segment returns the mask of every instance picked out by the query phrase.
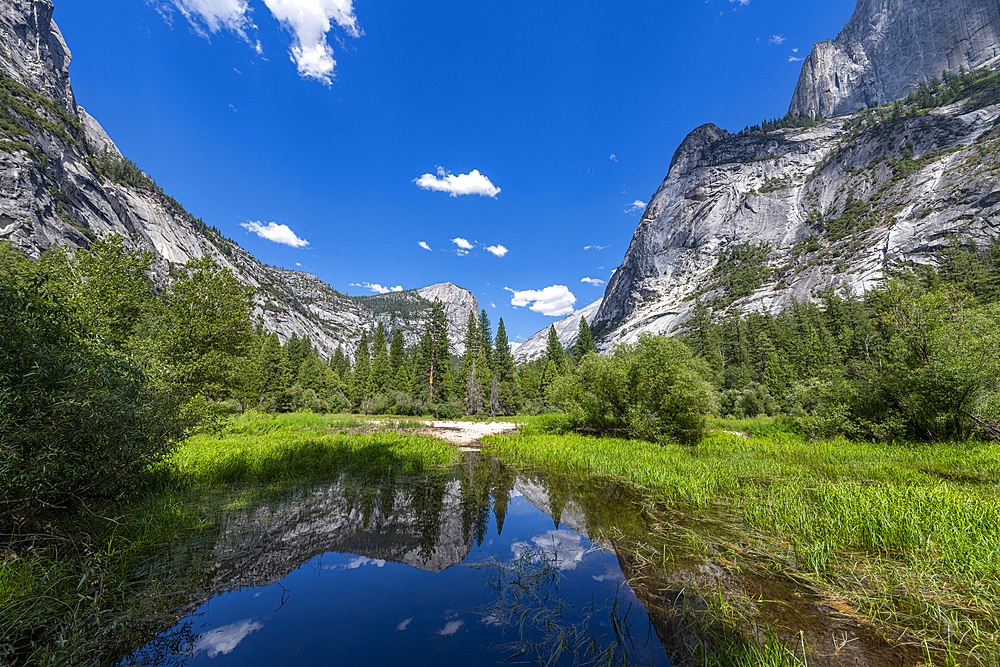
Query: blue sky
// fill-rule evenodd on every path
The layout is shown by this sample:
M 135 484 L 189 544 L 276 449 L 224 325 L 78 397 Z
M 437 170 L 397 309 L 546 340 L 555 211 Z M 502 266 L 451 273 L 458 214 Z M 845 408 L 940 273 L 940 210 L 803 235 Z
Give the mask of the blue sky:
M 835 37 L 853 12 L 854 1 L 769 0 L 478 2 L 451 0 L 381 3 L 357 0 L 56 0 L 55 17 L 74 55 L 70 70 L 77 101 L 99 120 L 121 149 L 189 210 L 270 264 L 311 271 L 345 294 L 371 294 L 372 286 L 412 288 L 449 281 L 472 290 L 495 324 L 502 316 L 512 340 L 523 339 L 553 322 L 565 308 L 579 309 L 600 297 L 613 270 L 622 262 L 643 207 L 665 176 L 674 150 L 690 130 L 709 121 L 733 131 L 786 112 L 804 57 L 815 41 Z

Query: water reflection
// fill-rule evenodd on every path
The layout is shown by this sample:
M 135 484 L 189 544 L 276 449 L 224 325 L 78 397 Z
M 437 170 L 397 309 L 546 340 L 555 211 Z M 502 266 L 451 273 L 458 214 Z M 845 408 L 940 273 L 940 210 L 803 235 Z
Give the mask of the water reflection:
M 586 492 L 565 482 L 517 474 L 488 457 L 472 453 L 456 469 L 444 474 L 371 483 L 345 478 L 262 503 L 228 509 L 211 548 L 208 592 L 192 591 L 187 603 L 178 610 L 176 625 L 130 659 L 133 664 L 197 663 L 253 665 L 441 664 L 494 665 L 513 657 L 555 664 L 669 664 L 642 607 L 625 582 L 615 556 L 593 544 L 588 536 L 620 511 L 625 497 L 611 486 Z M 172 645 L 162 640 L 186 626 L 198 635 L 180 650 L 153 648 Z

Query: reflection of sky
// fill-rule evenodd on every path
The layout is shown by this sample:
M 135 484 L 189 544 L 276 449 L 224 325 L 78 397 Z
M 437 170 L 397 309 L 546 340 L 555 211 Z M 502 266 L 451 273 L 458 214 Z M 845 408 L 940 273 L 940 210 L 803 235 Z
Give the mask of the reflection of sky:
M 442 629 L 437 632 L 438 635 L 445 636 L 451 636 L 455 634 L 462 625 L 465 625 L 463 620 L 449 621 Z
M 573 570 L 582 560 L 587 550 L 582 543 L 582 536 L 574 531 L 562 529 L 548 531 L 544 534 L 531 537 L 534 547 L 525 542 L 515 542 L 510 545 L 515 558 L 519 558 L 527 552 L 540 551 L 545 558 L 551 561 L 552 565 L 561 570 Z
M 350 560 L 348 563 L 341 565 L 329 566 L 325 569 L 331 569 L 350 570 L 359 568 L 365 565 L 373 565 L 380 568 L 386 564 L 386 561 L 382 559 L 374 559 L 360 556 Z
M 262 628 L 264 624 L 246 619 L 239 622 L 214 629 L 200 637 L 193 647 L 193 655 L 197 656 L 200 652 L 205 652 L 209 658 L 214 658 L 220 654 L 226 655 L 233 651 L 246 636 Z

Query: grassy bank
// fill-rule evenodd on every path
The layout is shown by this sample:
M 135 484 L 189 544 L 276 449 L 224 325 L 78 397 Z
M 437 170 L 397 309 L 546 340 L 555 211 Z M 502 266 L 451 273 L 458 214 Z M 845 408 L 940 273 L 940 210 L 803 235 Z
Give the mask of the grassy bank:
M 572 435 L 549 435 L 534 427 L 517 437 L 493 437 L 486 440 L 500 457 L 515 464 L 539 465 L 554 472 L 591 475 L 619 482 L 642 492 L 652 512 L 662 517 L 663 545 L 681 530 L 690 549 L 718 553 L 722 547 L 745 563 L 762 563 L 846 603 L 860 621 L 870 621 L 899 644 L 912 645 L 941 664 L 1000 665 L 1000 446 L 982 443 L 944 443 L 913 445 L 868 444 L 839 439 L 814 443 L 781 428 L 781 423 L 761 418 L 752 422 L 717 422 L 717 430 L 694 447 Z M 750 431 L 751 438 L 723 431 Z M 661 559 L 670 559 L 665 545 Z
M 412 475 L 446 466 L 456 459 L 458 450 L 440 441 L 405 433 L 417 423 L 382 420 L 376 423 L 348 416 L 301 414 L 273 416 L 251 414 L 230 419 L 213 432 L 196 435 L 180 444 L 170 456 L 150 472 L 148 484 L 139 496 L 127 501 L 93 502 L 50 515 L 45 525 L 29 534 L 14 535 L 0 547 L 0 665 L 114 665 L 122 654 L 170 619 L 170 610 L 182 605 L 183 590 L 198 590 L 198 577 L 208 569 L 198 560 L 211 549 L 192 549 L 189 545 L 203 542 L 209 547 L 228 506 L 274 496 L 294 487 L 348 473 L 356 477 L 380 478 Z

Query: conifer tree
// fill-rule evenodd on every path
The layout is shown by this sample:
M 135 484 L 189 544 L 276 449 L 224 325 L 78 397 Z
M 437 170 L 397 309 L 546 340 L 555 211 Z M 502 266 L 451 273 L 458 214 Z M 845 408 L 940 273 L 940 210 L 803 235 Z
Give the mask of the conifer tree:
M 565 351 L 562 346 L 555 329 L 554 325 L 551 325 L 548 334 L 547 346 L 545 360 L 553 363 L 557 371 L 562 371 L 565 366 Z
M 574 354 L 577 359 L 581 359 L 586 353 L 596 352 L 596 347 L 588 324 L 585 317 L 581 316 L 579 326 L 579 332 L 577 340 L 574 346 Z
M 400 368 L 404 364 L 405 350 L 405 344 L 402 331 L 397 328 L 393 333 L 389 353 L 390 369 L 393 376 L 397 374 Z
M 505 414 L 515 414 L 521 408 L 521 396 L 517 372 L 502 317 L 498 324 L 494 354 L 494 378 L 498 385 L 498 398 L 501 411 Z
M 360 406 L 364 399 L 368 397 L 367 392 L 371 361 L 370 358 L 368 337 L 367 332 L 363 332 L 356 351 L 352 387 L 352 401 L 356 408 Z
M 375 333 L 372 345 L 372 363 L 369 375 L 367 397 L 382 393 L 387 390 L 390 382 L 393 378 L 391 374 L 389 356 L 386 344 L 386 338 L 384 326 L 380 321 Z
M 331 358 L 330 366 L 338 376 L 341 382 L 346 384 L 349 375 L 351 371 L 349 361 L 344 353 L 342 344 L 339 344 L 334 354 Z
M 494 369 L 492 355 L 493 343 L 491 325 L 486 309 L 482 309 L 479 318 L 479 324 L 480 342 L 479 346 L 480 350 L 480 354 L 492 372 Z
M 442 402 L 447 400 L 451 376 L 449 341 L 447 331 L 447 320 L 443 303 L 438 299 L 434 300 L 424 337 L 421 341 L 418 369 L 415 379 L 416 388 L 421 395 L 426 395 L 431 402 Z

